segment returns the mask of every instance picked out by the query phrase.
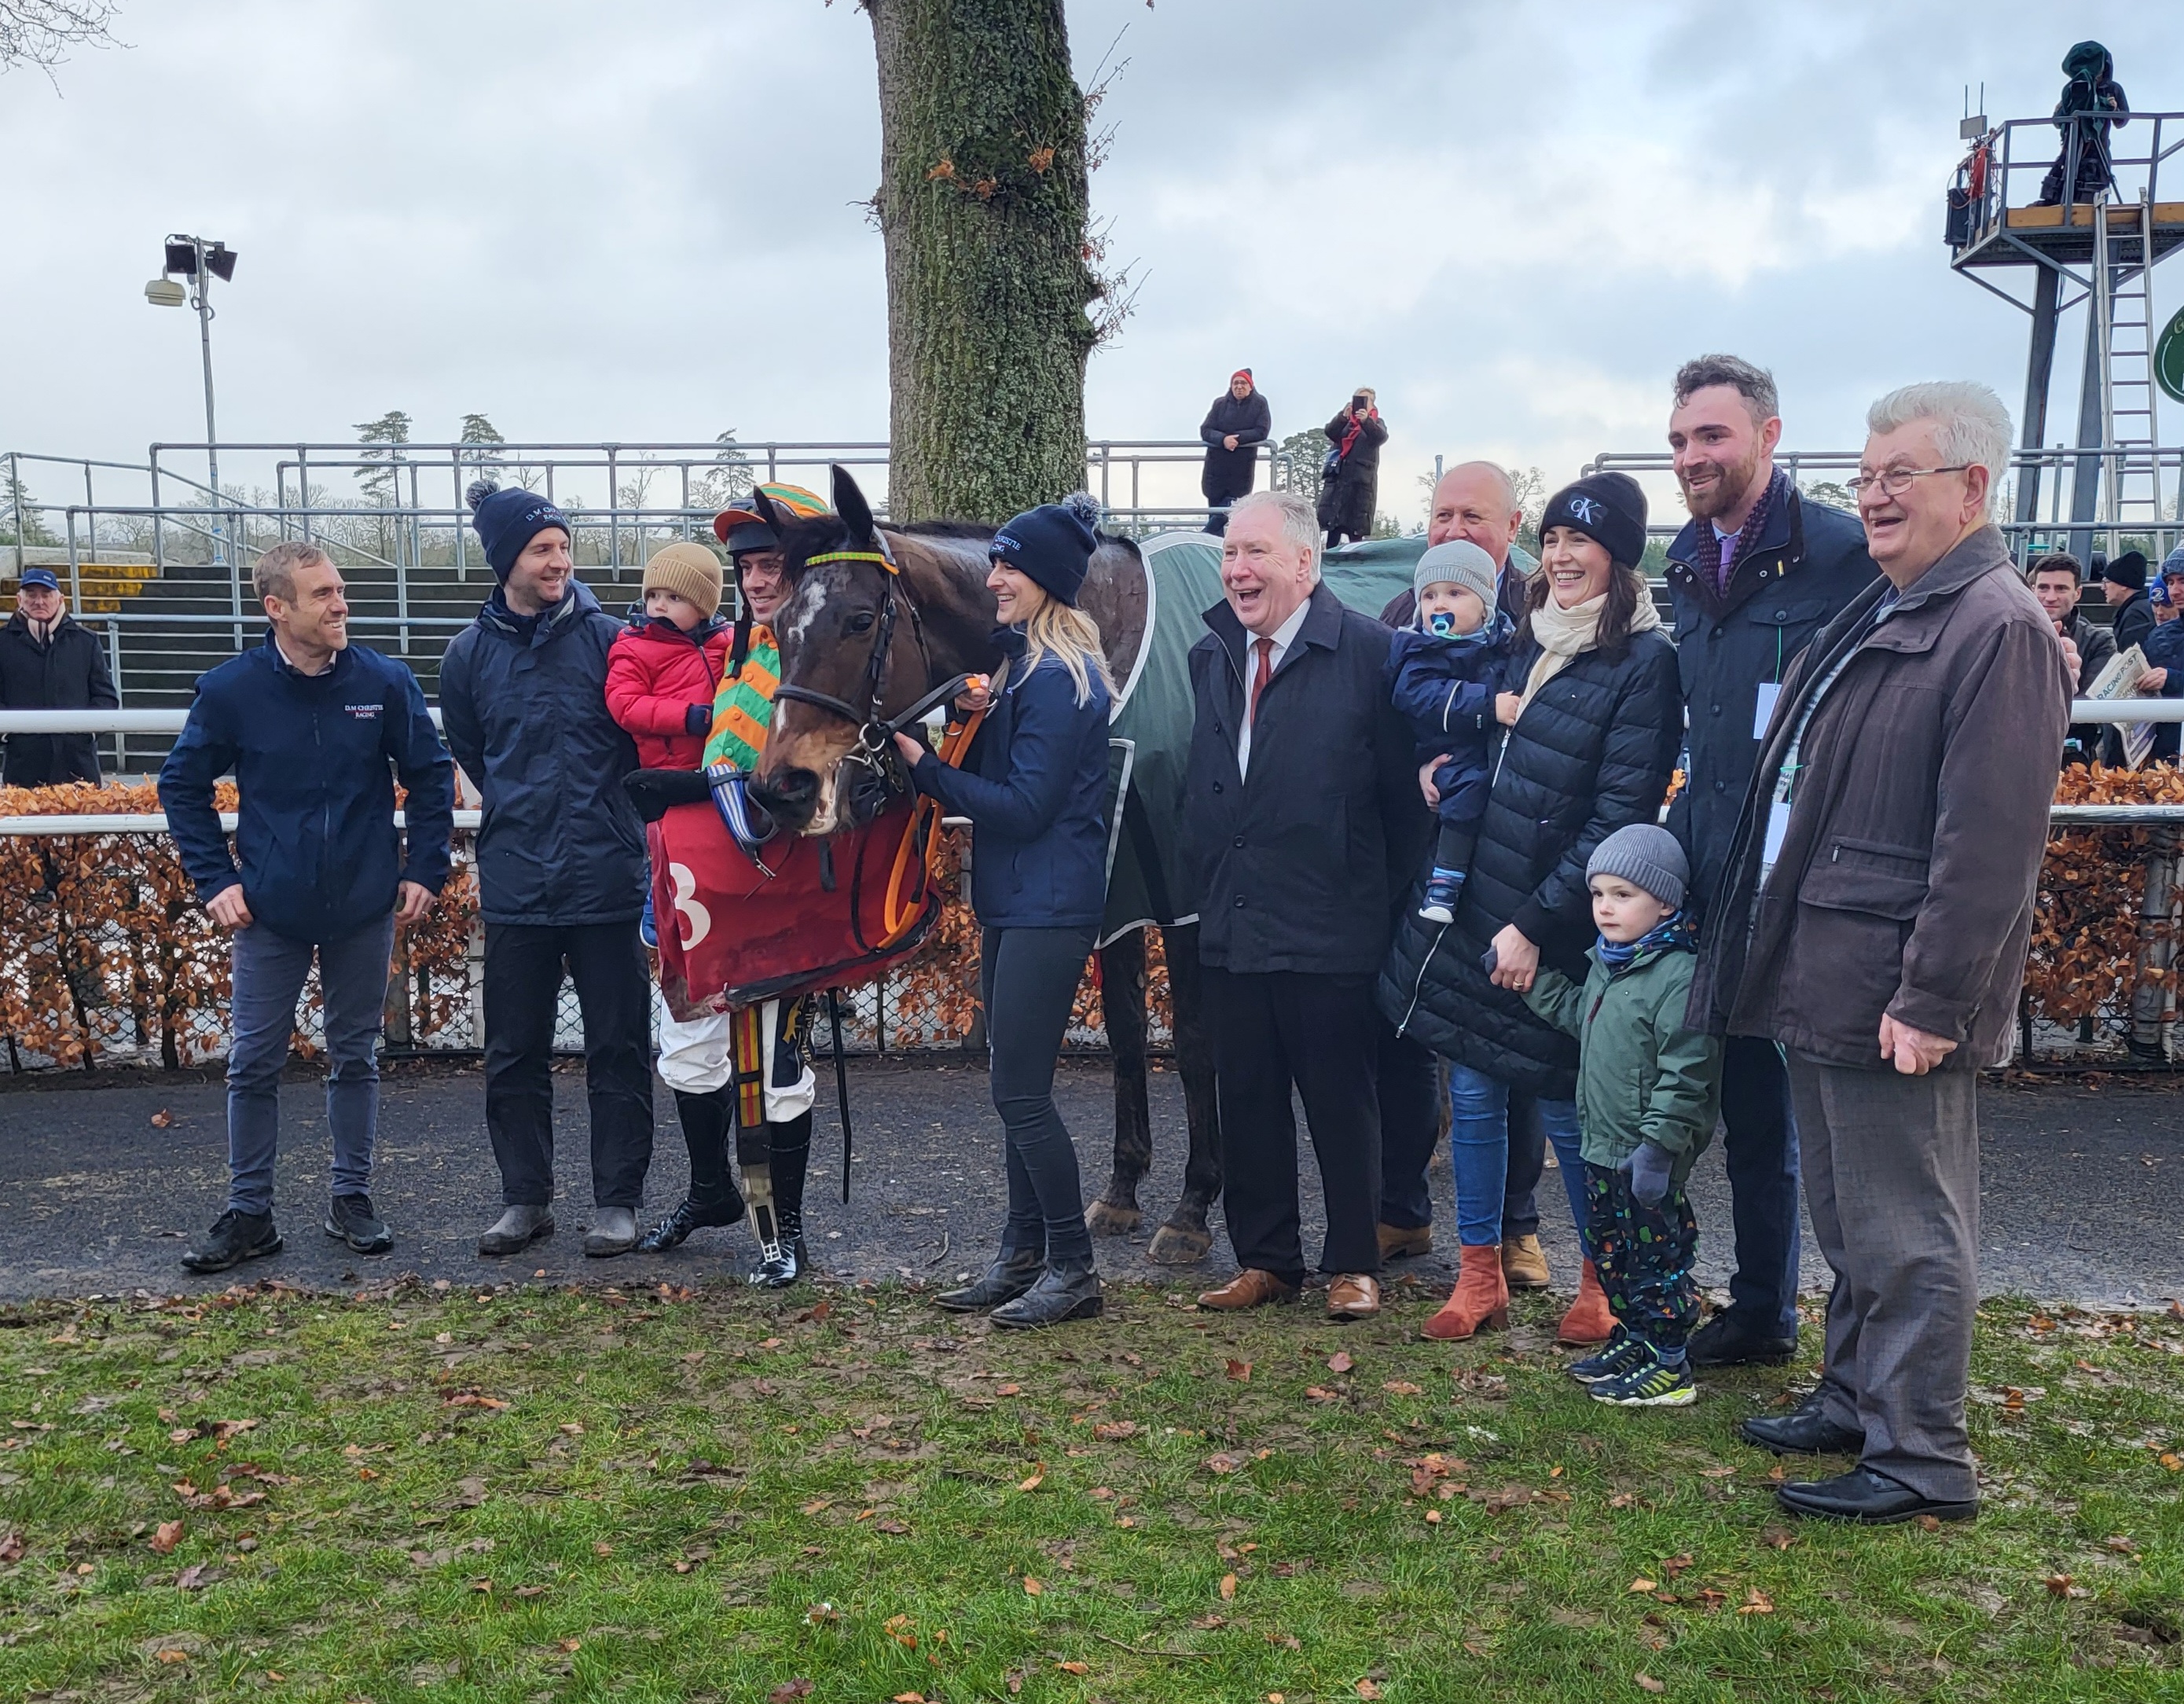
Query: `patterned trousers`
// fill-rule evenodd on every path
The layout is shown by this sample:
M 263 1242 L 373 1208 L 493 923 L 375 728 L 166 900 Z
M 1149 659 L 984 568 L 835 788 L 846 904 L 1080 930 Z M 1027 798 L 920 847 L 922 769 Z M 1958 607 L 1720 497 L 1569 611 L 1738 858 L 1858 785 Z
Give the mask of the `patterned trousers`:
M 1680 1352 L 1699 1316 L 1699 1296 L 1693 1272 L 1697 1240 L 1696 1222 L 1684 1188 L 1674 1184 L 1658 1208 L 1646 1208 L 1631 1193 L 1630 1179 L 1622 1172 L 1586 1161 L 1583 1167 L 1589 1234 L 1597 1275 L 1621 1329 L 1659 1351 Z

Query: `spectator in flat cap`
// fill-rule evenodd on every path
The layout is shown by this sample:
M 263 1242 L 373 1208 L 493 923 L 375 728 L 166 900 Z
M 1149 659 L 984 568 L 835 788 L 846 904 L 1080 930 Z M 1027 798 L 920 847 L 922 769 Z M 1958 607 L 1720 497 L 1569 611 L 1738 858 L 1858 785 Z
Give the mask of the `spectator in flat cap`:
M 58 577 L 50 567 L 32 565 L 22 571 L 14 613 L 0 632 L 0 709 L 33 710 L 114 709 L 120 702 L 99 639 L 70 616 Z M 3 784 L 13 787 L 39 787 L 75 782 L 98 782 L 101 777 L 96 738 L 90 734 L 15 734 L 6 738 Z

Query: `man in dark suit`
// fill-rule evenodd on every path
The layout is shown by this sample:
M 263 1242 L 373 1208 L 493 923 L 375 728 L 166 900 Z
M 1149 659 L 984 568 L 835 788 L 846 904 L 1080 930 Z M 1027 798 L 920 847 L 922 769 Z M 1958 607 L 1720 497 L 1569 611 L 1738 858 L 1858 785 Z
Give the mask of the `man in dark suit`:
M 1186 777 L 1184 835 L 1196 883 L 1205 994 L 1214 1043 L 1224 1150 L 1224 1209 L 1239 1275 L 1199 1298 L 1202 1306 L 1234 1310 L 1294 1297 L 1304 1282 L 1291 1088 L 1301 1097 L 1322 1180 L 1329 1225 L 1320 1268 L 1331 1275 L 1328 1311 L 1336 1319 L 1368 1318 L 1379 1312 L 1380 1122 L 1375 1072 L 1380 1029 L 1371 991 L 1387 949 L 1392 905 L 1424 849 L 1429 823 L 1415 777 L 1410 733 L 1394 713 L 1383 677 L 1390 634 L 1377 621 L 1347 610 L 1318 580 L 1318 537 L 1312 510 L 1292 493 L 1247 495 L 1233 507 L 1223 554 L 1223 600 L 1204 615 L 1210 631 L 1189 656 L 1196 709 Z

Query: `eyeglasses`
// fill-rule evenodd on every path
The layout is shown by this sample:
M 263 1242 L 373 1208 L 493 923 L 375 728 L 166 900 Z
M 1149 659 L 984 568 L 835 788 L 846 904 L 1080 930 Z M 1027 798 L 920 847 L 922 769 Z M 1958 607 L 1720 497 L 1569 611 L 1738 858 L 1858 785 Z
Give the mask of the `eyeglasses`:
M 1967 471 L 1971 463 L 1928 469 L 1895 467 L 1874 475 L 1860 474 L 1847 481 L 1847 489 L 1856 497 L 1869 487 L 1876 487 L 1882 496 L 1891 498 L 1899 497 L 1908 492 L 1915 479 L 1939 474 Z

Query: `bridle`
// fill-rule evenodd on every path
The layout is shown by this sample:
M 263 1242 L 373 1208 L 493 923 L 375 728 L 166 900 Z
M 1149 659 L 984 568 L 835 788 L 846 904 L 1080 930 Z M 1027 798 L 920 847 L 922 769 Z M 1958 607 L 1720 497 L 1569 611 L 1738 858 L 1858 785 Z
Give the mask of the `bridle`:
M 936 706 L 954 698 L 978 677 L 962 673 L 931 689 L 899 715 L 890 719 L 883 714 L 888 670 L 899 613 L 906 610 L 927 680 L 931 678 L 930 657 L 918 609 L 900 583 L 900 570 L 882 543 L 878 550 L 834 550 L 811 557 L 801 566 L 805 569 L 837 562 L 869 562 L 882 567 L 883 592 L 863 683 L 864 706 L 811 688 L 783 681 L 774 690 L 773 700 L 804 703 L 846 720 L 857 727 L 857 744 L 844 762 L 860 765 L 866 773 L 861 782 L 852 780 L 849 790 L 852 804 L 875 816 L 889 797 L 908 790 L 894 737 L 923 719 Z M 853 818 L 868 812 L 853 808 Z

